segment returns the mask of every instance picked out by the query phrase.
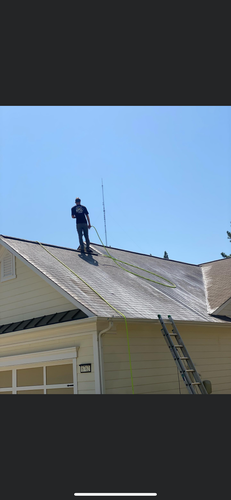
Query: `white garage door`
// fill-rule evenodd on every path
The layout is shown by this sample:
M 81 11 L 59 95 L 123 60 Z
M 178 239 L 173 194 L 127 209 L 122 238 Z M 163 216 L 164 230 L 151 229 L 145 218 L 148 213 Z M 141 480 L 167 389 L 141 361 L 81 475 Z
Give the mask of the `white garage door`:
M 27 355 L 13 356 L 5 358 L 0 358 L 0 394 L 77 394 L 77 363 L 76 365 L 77 351 L 76 347 L 67 349 L 43 352 Z

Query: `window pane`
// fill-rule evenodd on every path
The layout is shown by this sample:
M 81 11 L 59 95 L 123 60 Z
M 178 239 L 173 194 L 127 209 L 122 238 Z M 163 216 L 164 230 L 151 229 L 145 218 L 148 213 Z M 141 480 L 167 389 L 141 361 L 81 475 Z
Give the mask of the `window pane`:
M 12 387 L 12 371 L 10 370 L 6 371 L 0 371 L 0 388 L 8 387 Z
M 0 395 L 4 394 L 2 395 L 7 394 L 12 394 L 12 392 L 10 391 L 6 391 L 4 392 L 0 392 Z
M 74 389 L 73 387 L 71 388 L 62 388 L 52 389 L 48 389 L 46 390 L 46 394 L 74 394 Z
M 37 367 L 35 368 L 21 369 L 17 370 L 17 387 L 30 386 L 43 385 L 43 367 Z
M 31 390 L 27 390 L 17 391 L 17 394 L 44 394 L 44 390 L 43 389 L 35 390 L 37 389 L 33 389 Z
M 56 384 L 73 383 L 73 365 L 71 364 L 66 364 L 62 365 L 46 366 L 46 384 L 49 385 Z

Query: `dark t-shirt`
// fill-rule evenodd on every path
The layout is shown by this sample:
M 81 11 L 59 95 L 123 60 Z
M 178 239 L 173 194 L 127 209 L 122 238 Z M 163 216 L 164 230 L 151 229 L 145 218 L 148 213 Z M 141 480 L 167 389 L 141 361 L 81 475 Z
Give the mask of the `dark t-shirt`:
M 81 205 L 74 205 L 76 206 L 72 207 L 71 211 L 72 217 L 73 215 L 76 219 L 76 224 L 81 223 L 87 223 L 87 221 L 85 215 L 87 215 L 89 213 L 86 207 Z

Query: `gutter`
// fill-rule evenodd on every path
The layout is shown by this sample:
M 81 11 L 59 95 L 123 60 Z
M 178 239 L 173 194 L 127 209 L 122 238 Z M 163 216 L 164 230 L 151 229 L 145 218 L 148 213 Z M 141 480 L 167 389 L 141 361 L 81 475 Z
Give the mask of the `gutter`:
M 98 343 L 99 364 L 99 369 L 100 387 L 100 394 L 104 394 L 103 379 L 103 372 L 102 353 L 102 346 L 101 339 L 102 335 L 110 331 L 113 326 L 113 322 L 114 321 L 110 320 L 109 327 L 105 329 L 98 333 L 97 337 Z M 108 319 L 109 321 L 109 318 Z

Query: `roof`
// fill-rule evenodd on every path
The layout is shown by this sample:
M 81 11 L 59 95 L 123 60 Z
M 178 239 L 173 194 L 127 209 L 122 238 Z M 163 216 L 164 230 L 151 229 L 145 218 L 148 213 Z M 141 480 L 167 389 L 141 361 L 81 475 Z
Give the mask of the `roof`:
M 82 256 L 75 250 L 67 248 L 44 244 L 45 249 L 36 242 L 4 236 L 0 236 L 0 242 L 38 273 L 48 279 L 50 283 L 62 290 L 76 301 L 76 306 L 92 315 L 103 317 L 120 316 L 119 311 L 128 318 L 156 319 L 159 313 L 164 319 L 170 314 L 175 320 L 215 322 L 220 323 L 231 321 L 231 318 L 210 316 L 209 312 L 207 292 L 209 289 L 209 297 L 214 297 L 216 304 L 222 301 L 227 296 L 231 297 L 231 285 L 227 283 L 226 292 L 222 292 L 222 279 L 218 286 L 219 273 L 213 266 L 209 268 L 210 263 L 199 265 L 189 264 L 109 247 L 110 254 L 115 258 L 155 273 L 174 283 L 177 288 L 171 288 L 147 281 L 124 271 L 111 259 L 107 257 L 103 246 L 95 244 L 90 245 L 96 250 L 98 255 L 86 255 Z M 219 261 L 220 268 L 225 267 L 224 274 L 231 272 L 231 259 Z M 141 275 L 159 281 L 163 281 L 137 269 L 121 264 L 125 268 Z M 213 279 L 213 272 L 217 279 L 215 289 L 211 293 L 209 279 Z M 46 249 L 66 265 L 69 269 L 44 250 Z M 73 275 L 72 270 L 79 276 Z
M 20 321 L 3 325 L 0 325 L 0 334 L 8 333 L 18 331 L 41 327 L 43 326 L 52 325 L 65 322 L 73 321 L 79 319 L 85 318 L 86 316 L 81 310 L 71 310 L 59 313 L 51 314 L 38 317 L 24 321 Z
M 210 313 L 213 313 L 229 300 L 230 300 L 231 296 L 231 258 L 226 258 L 224 259 L 215 261 L 203 264 L 201 264 L 207 296 L 208 304 L 208 309 Z

